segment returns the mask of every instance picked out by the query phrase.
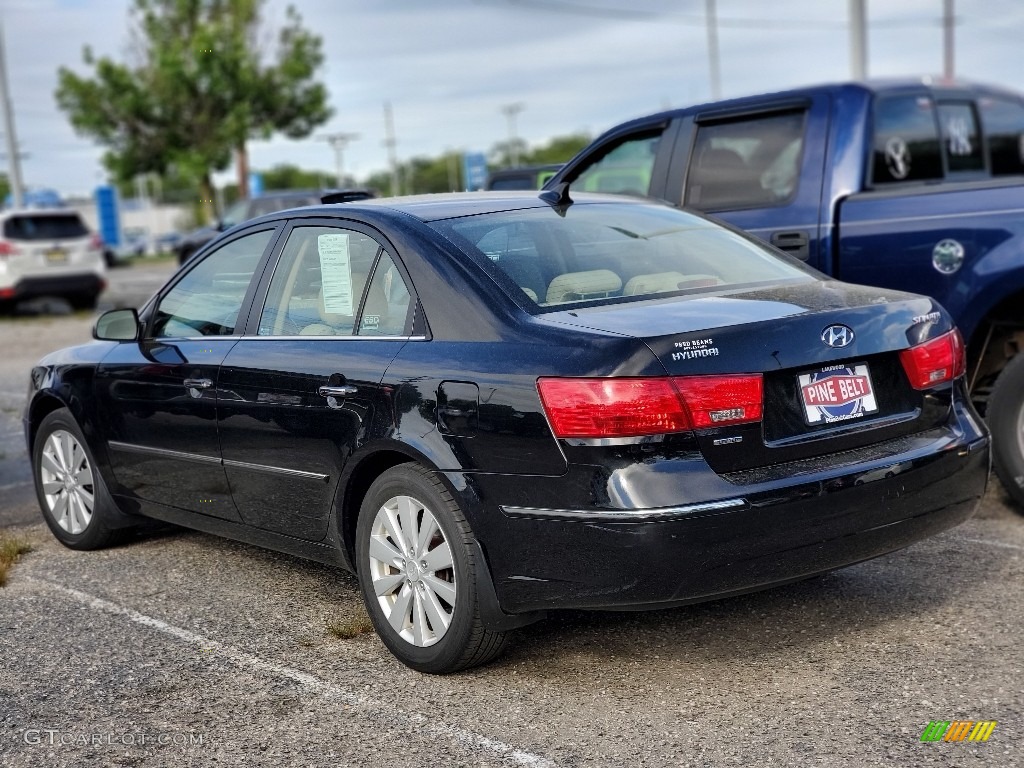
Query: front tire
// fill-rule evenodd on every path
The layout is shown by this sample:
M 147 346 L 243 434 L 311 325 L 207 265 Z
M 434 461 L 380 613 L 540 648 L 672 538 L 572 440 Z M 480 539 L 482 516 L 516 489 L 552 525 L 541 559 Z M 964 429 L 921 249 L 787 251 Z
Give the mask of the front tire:
M 364 603 L 380 639 L 399 660 L 416 671 L 442 675 L 486 663 L 497 657 L 505 647 L 507 634 L 486 630 L 481 619 L 476 583 L 476 570 L 487 566 L 474 557 L 472 533 L 456 501 L 437 478 L 418 464 L 403 464 L 388 470 L 373 482 L 361 506 L 357 528 L 357 566 Z
M 1024 352 L 1013 358 L 1000 373 L 993 388 L 986 410 L 986 419 L 992 435 L 993 468 L 1007 492 L 1016 504 L 1016 511 L 1024 515 Z
M 93 456 L 76 421 L 67 409 L 59 409 L 47 415 L 39 425 L 33 447 L 33 474 L 37 496 L 45 521 L 56 538 L 69 549 L 90 550 L 106 547 L 121 541 L 126 531 L 114 524 L 123 518 L 100 476 Z

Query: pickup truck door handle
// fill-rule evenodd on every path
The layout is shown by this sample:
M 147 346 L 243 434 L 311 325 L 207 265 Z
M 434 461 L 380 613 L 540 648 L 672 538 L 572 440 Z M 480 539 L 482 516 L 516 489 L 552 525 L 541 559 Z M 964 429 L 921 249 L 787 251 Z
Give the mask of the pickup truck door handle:
M 329 386 L 320 386 L 318 389 L 318 394 L 324 397 L 345 397 L 356 394 L 358 390 L 357 386 L 347 385 L 333 385 Z
M 796 230 L 798 231 L 782 231 L 773 233 L 770 238 L 770 243 L 774 246 L 803 261 L 807 261 L 810 255 L 809 240 L 808 232 Z
M 188 388 L 203 389 L 209 389 L 213 384 L 212 380 L 205 378 L 186 378 L 183 382 L 184 386 Z

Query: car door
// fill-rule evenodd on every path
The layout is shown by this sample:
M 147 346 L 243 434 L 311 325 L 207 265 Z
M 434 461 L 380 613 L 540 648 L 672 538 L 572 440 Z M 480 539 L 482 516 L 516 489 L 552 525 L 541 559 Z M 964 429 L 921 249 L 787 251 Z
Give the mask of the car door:
M 680 137 L 692 142 L 686 155 L 683 204 L 739 227 L 814 266 L 821 267 L 819 218 L 822 174 L 829 118 L 829 97 L 823 93 L 794 100 L 746 106 L 736 110 L 710 111 L 696 115 L 692 129 L 681 130 Z
M 156 503 L 225 519 L 238 520 L 222 465 L 216 419 L 217 381 L 220 364 L 239 338 L 238 319 L 250 302 L 264 259 L 269 253 L 276 231 L 273 225 L 242 233 L 202 258 L 161 292 L 145 316 L 141 340 L 119 344 L 97 368 L 96 391 L 118 493 L 148 503 Z
M 246 334 L 234 345 L 223 361 L 220 380 L 219 430 L 226 474 L 241 518 L 253 526 L 311 541 L 323 540 L 345 462 L 357 446 L 371 431 L 371 421 L 391 422 L 391 409 L 379 385 L 386 369 L 409 337 L 415 305 L 407 279 L 395 257 L 373 231 L 355 224 L 341 226 L 337 221 L 304 220 L 288 229 L 275 269 L 266 276 Z

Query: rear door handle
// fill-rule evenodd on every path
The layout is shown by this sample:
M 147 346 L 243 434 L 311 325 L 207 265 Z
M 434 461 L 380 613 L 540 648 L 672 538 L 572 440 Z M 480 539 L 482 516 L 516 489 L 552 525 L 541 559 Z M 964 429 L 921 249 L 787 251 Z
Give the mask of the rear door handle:
M 206 389 L 210 388 L 213 384 L 212 380 L 205 378 L 186 378 L 183 383 L 186 388 Z
M 358 387 L 350 385 L 329 385 L 318 387 L 318 394 L 324 397 L 346 397 L 351 395 L 355 395 L 358 391 Z
M 770 243 L 774 246 L 801 260 L 806 261 L 809 259 L 810 253 L 809 243 L 810 239 L 807 231 L 780 231 L 772 234 L 770 238 Z

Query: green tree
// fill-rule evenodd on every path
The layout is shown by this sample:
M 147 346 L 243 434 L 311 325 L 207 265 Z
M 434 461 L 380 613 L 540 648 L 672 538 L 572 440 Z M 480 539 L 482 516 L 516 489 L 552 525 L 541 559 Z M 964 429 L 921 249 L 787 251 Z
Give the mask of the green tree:
M 306 136 L 330 117 L 326 88 L 313 78 L 323 59 L 320 38 L 303 29 L 299 14 L 289 6 L 286 23 L 277 31 L 275 45 L 268 51 L 261 43 L 267 37 L 260 18 L 264 0 L 135 0 L 130 14 L 134 27 L 134 61 L 124 64 L 108 58 L 95 59 L 88 47 L 83 54 L 86 65 L 93 71 L 86 77 L 61 67 L 56 99 L 76 130 L 107 147 L 104 162 L 117 180 L 123 181 L 143 173 L 175 173 L 197 179 L 205 212 L 212 210 L 212 171 L 226 168 L 234 152 L 243 182 L 247 175 L 246 142 L 252 138 L 266 138 L 278 131 L 294 139 Z
M 7 174 L 0 173 L 0 206 L 2 206 L 7 196 L 11 191 L 10 183 Z

